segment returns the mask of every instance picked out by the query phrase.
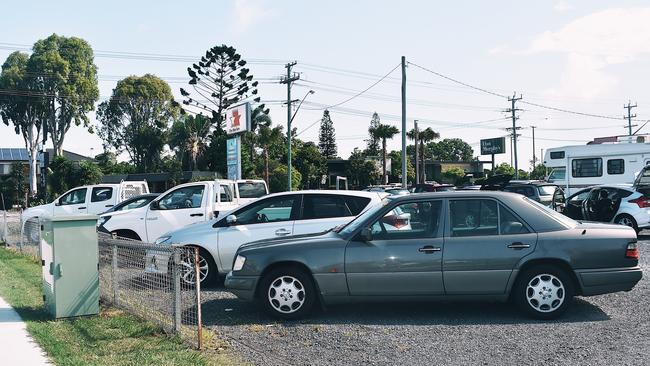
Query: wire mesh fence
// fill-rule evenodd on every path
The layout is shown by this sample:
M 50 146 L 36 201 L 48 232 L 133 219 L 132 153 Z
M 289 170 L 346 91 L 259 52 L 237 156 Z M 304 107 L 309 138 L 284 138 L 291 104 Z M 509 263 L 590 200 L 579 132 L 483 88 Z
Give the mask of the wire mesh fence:
M 0 214 L 0 241 L 4 242 L 7 246 L 37 259 L 40 258 L 40 245 L 41 233 L 40 222 L 37 217 L 28 219 L 23 225 L 20 212 L 2 211 Z
M 199 270 L 197 265 L 198 249 L 193 247 L 150 244 L 100 233 L 99 242 L 100 296 L 102 302 L 120 308 L 157 324 L 168 334 L 177 334 L 186 342 L 197 348 L 202 348 L 202 327 Z
M 21 231 L 20 222 L 21 224 L 21 217 L 20 212 L 12 211 L 0 211 L 0 240 L 8 245 L 17 247 L 20 243 Z

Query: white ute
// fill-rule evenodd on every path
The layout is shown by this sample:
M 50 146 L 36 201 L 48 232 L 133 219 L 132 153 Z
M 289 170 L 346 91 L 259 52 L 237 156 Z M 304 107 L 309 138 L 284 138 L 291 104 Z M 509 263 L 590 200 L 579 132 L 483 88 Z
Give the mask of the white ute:
M 149 204 L 145 206 L 131 210 L 120 212 L 112 212 L 101 215 L 98 222 L 98 231 L 113 234 L 121 237 L 148 242 L 152 242 L 164 233 L 192 224 L 209 220 L 220 216 L 244 203 L 251 201 L 268 194 L 268 189 L 264 180 L 243 180 L 239 181 L 225 180 L 216 180 L 187 183 L 176 186 L 163 193 Z
M 29 208 L 22 213 L 22 218 L 23 224 L 31 218 L 38 217 L 68 216 L 73 215 L 92 214 L 99 215 L 115 205 L 123 201 L 136 196 L 149 193 L 148 184 L 144 181 L 125 181 L 118 184 L 103 184 L 83 186 L 77 187 L 68 191 L 50 203 Z

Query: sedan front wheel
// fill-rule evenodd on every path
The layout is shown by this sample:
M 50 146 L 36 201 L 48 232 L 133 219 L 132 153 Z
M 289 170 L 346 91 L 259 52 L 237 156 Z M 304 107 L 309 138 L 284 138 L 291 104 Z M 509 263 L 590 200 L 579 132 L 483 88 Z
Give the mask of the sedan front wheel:
M 258 297 L 267 313 L 274 317 L 284 319 L 295 319 L 302 318 L 310 312 L 316 300 L 316 294 L 314 285 L 311 276 L 304 271 L 300 269 L 292 267 L 278 268 L 271 271 L 262 278 L 259 289 Z
M 534 318 L 547 320 L 559 317 L 567 308 L 573 297 L 574 291 L 574 287 L 573 282 L 564 270 L 554 266 L 548 265 L 536 266 L 527 270 L 520 276 L 514 289 L 514 294 L 516 302 L 527 314 Z

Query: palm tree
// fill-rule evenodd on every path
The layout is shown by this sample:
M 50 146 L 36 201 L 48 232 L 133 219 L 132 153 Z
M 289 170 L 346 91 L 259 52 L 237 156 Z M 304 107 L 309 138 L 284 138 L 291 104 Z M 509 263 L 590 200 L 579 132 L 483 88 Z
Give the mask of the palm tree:
M 386 156 L 387 158 L 386 149 L 386 143 L 387 139 L 392 139 L 400 130 L 396 127 L 391 125 L 385 124 L 380 124 L 370 129 L 370 133 L 373 138 L 380 139 L 382 142 L 382 166 L 383 180 L 387 184 L 388 178 L 386 171 Z
M 208 143 L 209 139 L 209 134 L 205 133 L 210 129 L 211 123 L 210 119 L 202 115 L 186 116 L 183 120 L 174 123 L 171 130 L 169 144 L 171 148 L 178 148 L 181 156 L 187 154 L 189 158 L 189 169 L 192 170 L 196 168 L 196 162 L 198 157 Z
M 255 154 L 255 146 L 258 142 L 258 138 L 257 134 L 262 126 L 271 127 L 272 121 L 269 115 L 269 109 L 264 109 L 264 103 L 252 110 L 251 117 L 251 126 L 250 131 L 246 132 L 244 135 L 245 142 L 249 145 L 251 162 L 254 162 Z
M 264 163 L 264 179 L 268 185 L 269 183 L 269 148 L 271 145 L 281 143 L 283 135 L 283 126 L 277 126 L 273 128 L 267 125 L 260 125 L 258 128 L 257 138 L 257 142 L 263 151 Z
M 421 154 L 419 158 L 416 156 L 416 165 L 420 159 L 420 170 L 421 180 L 423 183 L 426 177 L 425 164 L 425 147 L 427 143 L 440 138 L 440 134 L 429 127 L 423 130 L 418 131 L 418 144 L 422 147 L 418 150 L 421 150 Z M 415 138 L 415 129 L 410 130 L 412 131 L 407 132 L 407 137 L 412 140 L 416 139 Z M 419 153 L 416 150 L 416 154 Z

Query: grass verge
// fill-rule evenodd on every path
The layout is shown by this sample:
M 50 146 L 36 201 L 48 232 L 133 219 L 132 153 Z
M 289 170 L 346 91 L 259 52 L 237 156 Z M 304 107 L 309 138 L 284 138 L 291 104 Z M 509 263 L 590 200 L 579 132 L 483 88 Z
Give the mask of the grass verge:
M 154 325 L 115 309 L 103 309 L 99 316 L 60 320 L 52 320 L 43 307 L 41 284 L 41 265 L 33 259 L 4 248 L 0 246 L 0 295 L 13 306 L 27 324 L 28 331 L 56 365 L 230 365 L 239 364 L 238 360 L 229 355 L 215 352 L 201 352 L 187 348 L 179 339 L 166 336 L 159 328 Z

